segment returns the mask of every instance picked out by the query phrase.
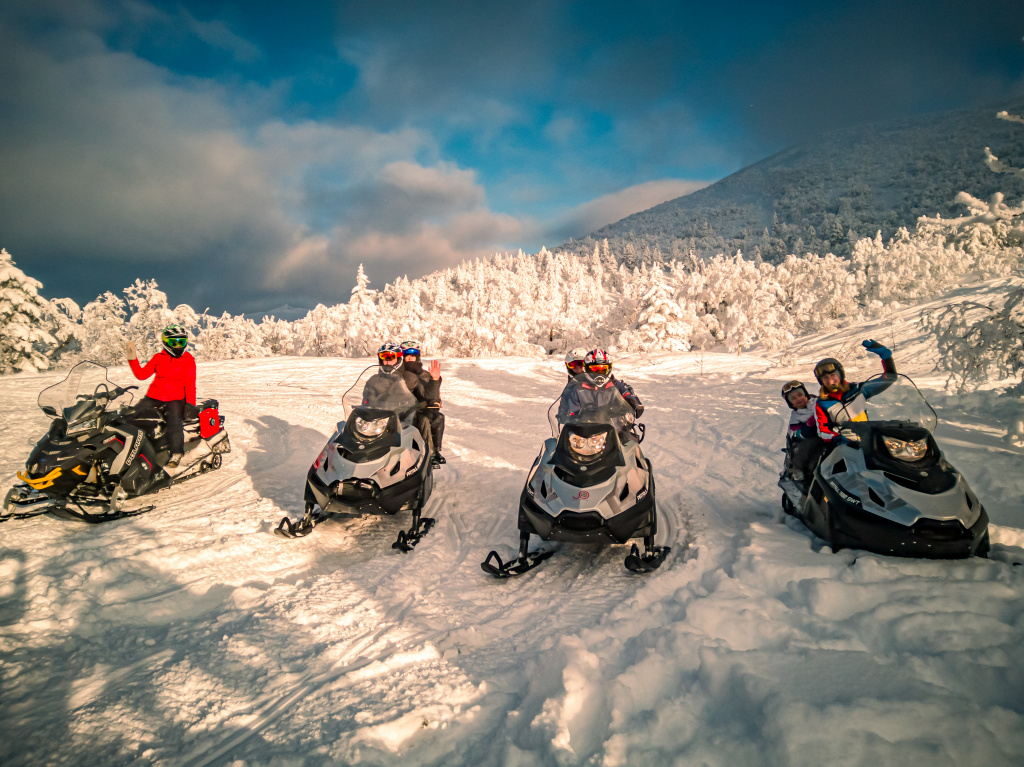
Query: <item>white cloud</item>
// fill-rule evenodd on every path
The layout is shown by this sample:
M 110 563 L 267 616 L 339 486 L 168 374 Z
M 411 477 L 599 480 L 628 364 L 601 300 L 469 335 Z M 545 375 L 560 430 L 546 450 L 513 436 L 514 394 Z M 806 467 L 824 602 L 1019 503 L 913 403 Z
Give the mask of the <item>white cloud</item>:
M 635 213 L 643 211 L 662 203 L 691 193 L 707 186 L 713 182 L 676 179 L 665 179 L 638 184 L 584 203 L 548 222 L 541 222 L 537 226 L 546 243 L 559 244 L 570 237 L 579 238 Z

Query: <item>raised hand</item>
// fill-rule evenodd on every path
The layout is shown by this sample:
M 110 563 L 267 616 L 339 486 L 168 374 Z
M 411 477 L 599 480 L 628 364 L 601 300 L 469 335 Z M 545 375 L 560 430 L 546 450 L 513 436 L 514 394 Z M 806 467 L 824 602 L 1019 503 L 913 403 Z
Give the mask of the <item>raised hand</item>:
M 883 360 L 889 360 L 892 356 L 892 352 L 886 347 L 880 343 L 872 339 L 869 339 L 862 342 L 862 344 L 866 350 L 870 353 L 878 355 Z
M 136 346 L 134 341 L 128 340 L 126 343 L 126 356 L 128 360 L 134 360 L 138 359 L 137 350 Z
M 428 371 L 430 376 L 433 380 L 437 380 L 440 378 L 440 374 L 441 366 L 439 360 L 432 360 L 429 364 Z

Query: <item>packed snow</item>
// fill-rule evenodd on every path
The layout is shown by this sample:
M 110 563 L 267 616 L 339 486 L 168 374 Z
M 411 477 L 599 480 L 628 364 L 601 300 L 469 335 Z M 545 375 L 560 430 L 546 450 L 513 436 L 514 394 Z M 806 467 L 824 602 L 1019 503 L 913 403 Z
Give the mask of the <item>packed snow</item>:
M 306 538 L 286 541 L 270 533 L 282 516 L 301 514 L 304 473 L 341 417 L 341 394 L 369 361 L 356 359 L 277 358 L 201 363 L 198 394 L 219 398 L 233 447 L 221 469 L 136 502 L 158 505 L 144 516 L 93 526 L 46 517 L 0 524 L 0 763 L 7 765 L 525 765 L 1019 765 L 1024 763 L 1024 566 L 1024 449 L 1005 433 L 1013 404 L 982 392 L 961 399 L 941 393 L 945 376 L 932 371 L 936 348 L 919 331 L 919 306 L 872 324 L 802 340 L 782 358 L 701 352 L 621 356 L 615 368 L 647 405 L 645 452 L 654 464 L 661 521 L 658 543 L 673 546 L 661 570 L 640 576 L 622 567 L 627 548 L 556 544 L 554 557 L 518 580 L 496 581 L 479 564 L 493 547 L 505 558 L 515 552 L 518 495 L 547 431 L 546 410 L 565 382 L 558 359 L 443 359 L 446 464 L 425 512 L 439 523 L 410 555 L 390 549 L 408 515 L 327 521 Z M 868 336 L 894 347 L 897 364 L 920 384 L 940 415 L 939 443 L 973 486 L 992 518 L 991 558 L 934 562 L 831 550 L 779 510 L 782 435 L 788 415 L 778 389 L 790 377 L 811 381 L 810 365 L 826 353 L 844 357 L 853 379 L 874 373 L 879 363 L 856 346 Z M 63 373 L 4 377 L 0 474 L 8 487 L 48 422 L 35 405 L 36 393 Z M 111 379 L 130 384 L 128 368 L 114 368 Z

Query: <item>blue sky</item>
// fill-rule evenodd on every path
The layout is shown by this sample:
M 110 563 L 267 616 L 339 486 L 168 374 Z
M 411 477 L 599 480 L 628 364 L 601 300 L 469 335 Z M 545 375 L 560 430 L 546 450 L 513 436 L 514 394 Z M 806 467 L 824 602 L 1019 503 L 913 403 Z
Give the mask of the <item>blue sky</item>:
M 699 187 L 821 131 L 924 112 L 993 103 L 1024 92 L 1024 2 L 722 2 L 408 2 L 222 2 L 143 0 L 5 0 L 0 4 L 0 240 L 22 268 L 45 283 L 44 294 L 88 301 L 104 290 L 118 291 L 138 277 L 158 279 L 173 303 L 238 311 L 345 301 L 360 262 L 378 287 L 404 273 L 412 277 L 498 250 L 552 246 Z

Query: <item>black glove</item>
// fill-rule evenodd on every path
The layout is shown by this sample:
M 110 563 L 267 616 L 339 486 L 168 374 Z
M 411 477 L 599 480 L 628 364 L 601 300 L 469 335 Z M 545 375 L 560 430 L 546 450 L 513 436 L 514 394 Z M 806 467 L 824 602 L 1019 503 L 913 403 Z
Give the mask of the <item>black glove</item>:
M 640 417 L 644 411 L 644 407 L 637 397 L 633 396 L 627 396 L 625 399 L 628 404 L 634 409 L 636 417 Z

